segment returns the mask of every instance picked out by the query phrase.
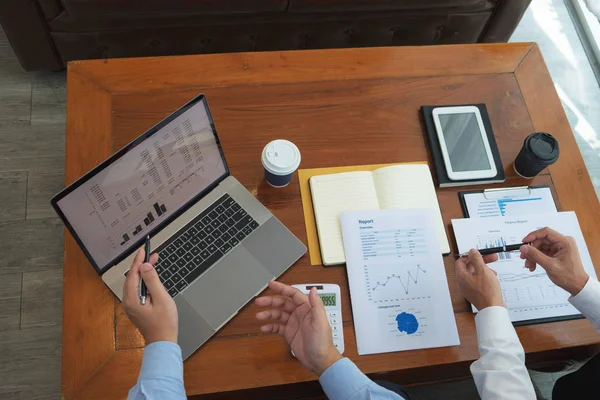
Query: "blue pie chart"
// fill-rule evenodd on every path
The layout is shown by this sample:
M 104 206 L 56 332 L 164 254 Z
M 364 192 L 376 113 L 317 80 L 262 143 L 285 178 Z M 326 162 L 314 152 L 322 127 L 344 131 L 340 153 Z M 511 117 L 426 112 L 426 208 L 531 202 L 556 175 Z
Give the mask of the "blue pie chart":
M 399 332 L 405 332 L 409 335 L 414 334 L 418 329 L 419 325 L 417 319 L 413 314 L 402 312 L 396 316 L 397 328 Z

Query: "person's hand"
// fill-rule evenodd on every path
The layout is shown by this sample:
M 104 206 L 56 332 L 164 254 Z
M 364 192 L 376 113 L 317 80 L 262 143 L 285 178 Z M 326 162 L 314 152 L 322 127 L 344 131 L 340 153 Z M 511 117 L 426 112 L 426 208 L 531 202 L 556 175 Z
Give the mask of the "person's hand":
M 520 257 L 525 260 L 525 267 L 533 272 L 536 268 L 536 264 L 539 264 L 546 272 L 551 281 L 574 296 L 580 292 L 588 281 L 589 276 L 585 271 L 582 264 L 575 239 L 571 237 L 566 237 L 548 227 L 529 233 L 523 240 L 524 243 L 532 243 L 532 245 L 525 245 L 520 248 L 521 253 Z
M 148 263 L 143 263 L 145 253 L 144 249 L 140 249 L 136 255 L 132 265 L 124 283 L 123 294 L 123 304 L 125 312 L 144 337 L 147 344 L 159 341 L 169 341 L 177 344 L 178 332 L 178 315 L 175 303 L 162 284 L 157 273 L 152 265 L 158 261 L 157 253 L 151 255 Z M 147 287 L 147 297 L 146 304 L 142 305 L 139 296 L 140 277 L 142 277 Z
M 297 289 L 275 281 L 271 281 L 268 286 L 278 295 L 274 296 L 266 296 L 257 298 L 255 302 L 258 306 L 272 308 L 255 314 L 258 320 L 270 321 L 261 327 L 261 333 L 276 333 L 284 337 L 297 358 L 306 368 L 320 376 L 329 366 L 343 357 L 334 346 L 331 330 L 323 303 L 314 287 L 307 296 Z
M 502 294 L 501 287 L 495 271 L 489 268 L 486 264 L 498 260 L 498 254 L 487 255 L 483 258 L 477 249 L 471 249 L 466 257 L 462 257 L 456 260 L 455 265 L 456 277 L 460 291 L 465 298 L 479 310 L 492 306 L 499 306 L 506 307 Z

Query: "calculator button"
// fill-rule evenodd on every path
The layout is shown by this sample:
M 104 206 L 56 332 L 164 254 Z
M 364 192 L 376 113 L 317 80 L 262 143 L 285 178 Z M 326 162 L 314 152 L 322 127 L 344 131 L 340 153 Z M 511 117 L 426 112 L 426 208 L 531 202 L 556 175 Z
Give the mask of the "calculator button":
M 340 337 L 340 332 L 336 330 L 337 331 L 333 331 L 332 334 L 333 338 L 335 339 Z
M 338 322 L 336 318 L 330 318 L 329 322 L 333 325 L 337 325 L 337 321 Z
M 332 312 L 334 311 L 328 313 L 328 314 L 330 318 L 337 318 L 338 314 L 337 316 L 337 312 Z
M 339 331 L 339 329 L 337 325 L 332 325 L 331 327 L 333 332 Z

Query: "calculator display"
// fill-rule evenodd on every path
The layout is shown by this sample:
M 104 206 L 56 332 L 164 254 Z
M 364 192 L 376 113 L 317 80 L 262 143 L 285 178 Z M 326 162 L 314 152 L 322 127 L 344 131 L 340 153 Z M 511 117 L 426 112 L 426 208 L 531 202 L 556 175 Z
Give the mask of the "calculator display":
M 324 306 L 335 306 L 336 304 L 336 297 L 335 293 L 326 293 L 322 294 L 319 294 L 324 304 Z

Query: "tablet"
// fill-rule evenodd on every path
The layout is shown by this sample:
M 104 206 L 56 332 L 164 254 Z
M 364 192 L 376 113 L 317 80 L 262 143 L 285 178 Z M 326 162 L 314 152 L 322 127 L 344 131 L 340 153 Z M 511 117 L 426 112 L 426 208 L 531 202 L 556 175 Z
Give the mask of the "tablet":
M 479 109 L 474 106 L 458 106 L 456 107 L 439 107 L 433 109 L 432 114 L 447 174 L 450 180 L 469 180 L 487 178 L 491 178 L 498 175 L 493 156 Z

